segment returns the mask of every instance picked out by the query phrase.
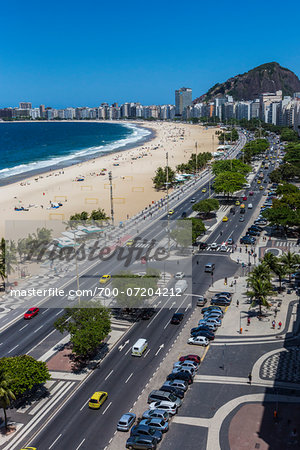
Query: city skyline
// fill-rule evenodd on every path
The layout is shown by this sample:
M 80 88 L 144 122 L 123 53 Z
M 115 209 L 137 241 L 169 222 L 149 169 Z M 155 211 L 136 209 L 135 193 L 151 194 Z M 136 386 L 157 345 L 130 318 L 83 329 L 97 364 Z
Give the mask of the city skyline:
M 60 107 L 86 105 L 96 106 L 99 101 L 123 103 L 128 100 L 149 104 L 173 104 L 173 91 L 180 86 L 191 86 L 196 97 L 204 93 L 217 82 L 222 82 L 234 75 L 245 72 L 256 66 L 271 61 L 276 61 L 300 75 L 300 61 L 298 47 L 297 28 L 292 26 L 288 7 L 278 16 L 279 1 L 262 3 L 254 0 L 250 11 L 235 1 L 230 5 L 216 2 L 213 13 L 210 6 L 193 2 L 186 11 L 180 3 L 175 1 L 170 9 L 168 3 L 153 2 L 151 9 L 146 11 L 136 1 L 126 5 L 120 2 L 101 5 L 93 1 L 88 9 L 83 10 L 79 2 L 66 2 L 62 5 L 55 1 L 49 5 L 41 5 L 33 1 L 30 8 L 18 0 L 13 5 L 3 5 L 1 27 L 3 35 L 10 38 L 1 45 L 0 105 L 17 104 L 20 98 L 29 99 L 35 104 L 43 103 Z M 299 5 L 289 1 L 294 18 L 299 10 Z M 20 40 L 20 34 L 13 30 L 22 30 L 24 36 Z

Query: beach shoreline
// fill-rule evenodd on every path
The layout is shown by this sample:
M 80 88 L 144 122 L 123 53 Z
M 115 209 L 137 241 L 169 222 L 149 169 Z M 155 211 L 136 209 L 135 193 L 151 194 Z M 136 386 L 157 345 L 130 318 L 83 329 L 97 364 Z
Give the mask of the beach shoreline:
M 134 148 L 147 142 L 152 140 L 155 136 L 155 130 L 145 126 L 142 127 L 132 122 L 114 121 L 82 120 L 74 120 L 70 121 L 66 120 L 57 121 L 40 121 L 42 122 L 25 120 L 26 121 L 6 122 L 0 122 L 1 123 L 78 123 L 95 123 L 99 124 L 104 123 L 123 125 L 135 125 L 135 127 L 148 131 L 149 134 L 138 139 L 134 142 L 131 142 L 124 145 L 122 143 L 123 139 L 121 139 L 119 143 L 121 145 L 110 151 L 106 151 L 100 150 L 97 152 L 82 156 L 76 156 L 74 153 L 74 158 L 57 164 L 46 166 L 5 177 L 0 178 L 0 187 L 22 181 L 25 181 L 30 178 L 53 171 L 66 169 L 64 168 L 72 166 L 77 164 L 107 155 L 117 153 Z
M 134 216 L 166 195 L 165 190 L 159 191 L 154 189 L 152 180 L 158 167 L 166 166 L 166 153 L 168 153 L 169 165 L 174 170 L 178 164 L 187 162 L 194 151 L 196 142 L 198 153 L 207 151 L 211 152 L 216 151 L 218 144 L 215 134 L 215 128 L 207 128 L 197 125 L 169 122 L 154 122 L 150 124 L 141 121 L 135 126 L 147 127 L 152 130 L 151 138 L 145 142 L 138 142 L 135 146 L 88 160 L 62 169 L 49 171 L 39 175 L 32 176 L 23 181 L 1 186 L 1 194 L 0 206 L 2 213 L 0 221 L 0 236 L 5 235 L 5 221 L 10 230 L 15 223 L 20 221 L 24 223 L 24 229 L 29 227 L 25 223 L 31 222 L 50 228 L 54 221 L 67 221 L 72 214 L 84 211 L 90 212 L 99 208 L 103 209 L 110 217 L 110 187 L 108 173 L 112 172 L 112 185 L 115 222 L 123 221 Z M 63 205 L 54 209 L 51 206 L 54 202 Z M 26 209 L 18 212 L 14 207 Z

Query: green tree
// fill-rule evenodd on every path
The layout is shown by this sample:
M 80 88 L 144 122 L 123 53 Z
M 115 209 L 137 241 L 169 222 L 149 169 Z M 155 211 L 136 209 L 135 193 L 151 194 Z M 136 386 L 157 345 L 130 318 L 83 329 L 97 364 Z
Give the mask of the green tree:
M 11 387 L 11 381 L 8 374 L 7 374 L 3 368 L 0 368 L 0 406 L 3 410 L 4 416 L 4 421 L 6 431 L 7 429 L 7 415 L 6 411 L 11 405 L 11 401 L 15 399 L 15 395 L 12 390 Z
M 205 216 L 208 216 L 210 212 L 218 210 L 220 206 L 219 202 L 217 199 L 211 198 L 212 199 L 207 199 L 199 201 L 199 202 L 194 204 L 192 208 L 194 212 L 195 211 L 196 211 L 200 213 L 204 213 Z
M 299 193 L 299 188 L 293 184 L 285 183 L 278 186 L 276 192 L 277 195 L 291 194 L 296 193 L 296 194 Z
M 204 234 L 206 230 L 205 226 L 201 219 L 197 218 L 192 218 L 190 219 L 184 219 L 187 220 L 191 220 L 192 222 L 192 242 L 195 243 L 198 237 Z
M 99 208 L 100 209 L 95 210 L 94 209 L 90 215 L 89 219 L 93 220 L 94 221 L 99 221 L 108 220 L 109 218 L 106 214 L 104 210 Z
M 114 275 L 112 279 L 112 283 L 113 289 L 116 288 L 117 293 L 116 299 L 119 307 L 126 308 L 137 308 L 142 306 L 146 300 L 152 296 L 151 294 L 155 292 L 157 288 L 157 284 L 161 273 L 157 269 L 148 268 L 145 275 L 141 275 L 135 274 L 129 271 L 122 271 L 118 274 Z M 128 292 L 133 294 L 129 296 Z
M 223 172 L 237 172 L 246 175 L 251 172 L 252 169 L 250 165 L 246 164 L 244 164 L 241 160 L 237 159 L 230 159 L 232 160 L 227 160 L 215 161 L 212 165 L 212 170 L 215 175 L 218 175 Z
M 284 277 L 287 273 L 287 269 L 284 264 L 281 263 L 279 259 L 275 265 L 273 269 L 273 273 L 278 277 L 279 285 L 279 292 L 283 291 L 282 290 L 282 281 Z
M 214 189 L 216 193 L 223 193 L 229 195 L 242 189 L 242 188 L 246 181 L 244 176 L 241 174 L 228 171 L 224 172 L 222 172 L 218 175 L 216 177 L 214 183 Z
M 111 329 L 110 322 L 110 312 L 105 307 L 90 308 L 86 308 L 67 308 L 64 313 L 54 324 L 55 328 L 63 334 L 66 330 L 70 335 L 70 340 L 74 354 L 82 358 L 86 358 L 94 354 L 102 341 L 107 336 Z
M 192 225 L 190 219 L 181 219 L 176 221 L 176 227 L 173 228 L 170 234 L 171 238 L 176 242 L 179 247 L 184 248 L 188 248 L 192 243 Z
M 44 383 L 48 380 L 50 380 L 50 375 L 46 363 L 39 361 L 28 355 L 21 355 L 23 356 L 5 357 L 0 359 L 0 370 L 3 370 L 7 375 L 11 381 L 10 385 L 12 390 L 16 396 L 20 396 L 26 393 L 35 387 L 36 385 Z

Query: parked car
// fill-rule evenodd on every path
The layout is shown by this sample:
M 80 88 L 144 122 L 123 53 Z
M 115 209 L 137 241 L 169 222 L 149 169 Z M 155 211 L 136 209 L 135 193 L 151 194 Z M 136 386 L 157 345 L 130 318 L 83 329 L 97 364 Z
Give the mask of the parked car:
M 203 296 L 201 295 L 197 297 L 197 301 L 196 305 L 199 306 L 203 306 L 207 303 L 207 299 Z
M 166 401 L 157 401 L 159 402 L 154 402 L 149 405 L 149 409 L 162 409 L 166 411 L 171 415 L 175 415 L 177 413 L 177 409 L 178 409 L 176 404 L 172 402 Z
M 168 388 L 168 387 L 175 388 L 178 390 L 185 392 L 187 390 L 188 386 L 188 382 L 184 380 L 176 379 L 172 380 L 170 380 L 165 382 L 163 385 L 164 386 Z
M 170 323 L 172 324 L 176 324 L 176 325 L 180 324 L 184 317 L 184 314 L 182 313 L 174 313 L 172 317 Z
M 263 230 L 263 228 L 261 226 L 257 225 L 251 225 L 250 229 L 252 229 L 256 231 L 262 232 Z
M 169 426 L 168 422 L 163 420 L 164 419 L 155 418 L 157 419 L 142 419 L 139 424 L 139 425 L 143 426 L 147 426 L 154 429 L 161 431 L 163 433 L 167 432 L 169 428 Z
M 194 368 L 197 372 L 199 365 L 197 362 L 190 360 L 186 360 L 184 361 L 176 361 L 173 365 L 174 369 L 176 367 L 180 367 L 185 368 L 183 367 L 188 366 Z
M 176 388 L 177 387 L 172 386 L 168 386 L 162 385 L 160 389 L 159 390 L 166 392 L 172 393 L 177 397 L 181 399 L 184 398 L 184 390 Z
M 210 317 L 211 318 L 215 317 L 216 318 L 222 319 L 224 315 L 223 312 L 219 311 L 207 311 L 209 312 L 205 313 L 203 318 L 206 319 Z M 221 298 L 223 297 L 218 297 Z
M 149 450 L 155 450 L 157 447 L 157 440 L 154 438 L 150 436 L 130 436 L 127 440 L 126 444 L 126 448 L 132 449 L 136 450 L 136 449 L 140 450 L 144 449 Z
M 198 326 L 202 326 L 204 325 L 210 329 L 211 331 L 215 332 L 217 328 L 217 326 L 215 324 L 209 323 L 209 325 L 205 319 L 200 319 L 198 323 Z
M 148 409 L 143 413 L 142 418 L 149 419 L 147 418 L 151 419 L 158 418 L 163 420 L 166 422 L 168 422 L 169 418 L 169 414 L 167 411 L 160 409 Z
M 211 305 L 225 306 L 229 306 L 231 302 L 231 301 L 224 297 L 219 297 L 215 299 L 212 299 L 211 301 Z
M 209 341 L 206 337 L 202 336 L 198 336 L 196 337 L 192 337 L 188 339 L 187 343 L 190 344 L 195 345 L 208 346 L 209 342 Z
M 177 398 L 173 393 L 164 391 L 156 390 L 152 390 L 148 397 L 148 403 L 151 403 L 157 401 L 168 401 L 174 403 L 179 407 L 181 406 L 181 402 L 180 398 Z
M 192 384 L 193 382 L 193 377 L 189 374 L 186 372 L 180 372 L 176 373 L 170 373 L 167 377 L 167 381 L 182 380 L 186 381 L 188 384 Z
M 133 427 L 130 434 L 132 436 L 136 436 L 151 437 L 156 439 L 158 443 L 159 442 L 160 442 L 162 438 L 162 432 L 146 425 L 141 425 L 139 422 L 139 424 Z
M 254 229 L 249 228 L 246 233 L 246 237 L 247 235 L 252 236 L 259 236 L 260 234 L 260 232 L 258 231 L 252 230 Z
M 222 311 L 222 309 L 220 307 L 216 306 L 210 306 L 203 308 L 201 311 L 201 312 L 203 315 L 206 311 L 211 310 L 218 310 Z
M 201 363 L 201 359 L 199 355 L 193 354 L 187 354 L 189 355 L 181 356 L 179 359 L 179 361 L 183 361 L 188 360 L 195 361 L 199 364 Z
M 193 378 L 194 377 L 196 372 L 194 368 L 190 367 L 180 368 L 176 367 L 178 368 L 173 368 L 172 373 L 178 374 L 176 373 L 182 373 L 182 372 L 190 374 Z
M 215 335 L 213 331 L 209 330 L 198 330 L 200 331 L 192 332 L 191 333 L 191 337 L 203 336 L 207 338 L 210 341 L 215 339 Z
M 253 237 L 248 235 L 246 236 L 245 236 L 240 239 L 240 243 L 243 244 L 253 245 L 256 241 L 257 240 Z
M 134 423 L 136 419 L 136 415 L 132 413 L 127 413 L 122 415 L 117 425 L 117 430 L 120 431 L 129 431 L 129 430 Z
M 205 325 L 201 325 L 196 327 L 195 327 L 191 329 L 191 335 L 194 333 L 203 332 L 207 332 L 211 334 L 213 334 L 213 332 Z
M 211 324 L 216 325 L 214 326 L 220 327 L 222 323 L 221 319 L 220 319 L 216 317 L 208 317 L 204 319 L 205 321 L 208 325 Z

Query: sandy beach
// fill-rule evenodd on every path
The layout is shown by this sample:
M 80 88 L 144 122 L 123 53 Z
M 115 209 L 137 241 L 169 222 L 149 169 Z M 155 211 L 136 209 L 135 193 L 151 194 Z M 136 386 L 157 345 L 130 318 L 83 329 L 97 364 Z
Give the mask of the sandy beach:
M 114 212 L 116 221 L 125 220 L 166 194 L 162 191 L 157 192 L 153 187 L 152 178 L 157 167 L 166 165 L 166 151 L 169 156 L 169 166 L 175 169 L 177 164 L 187 162 L 190 156 L 195 150 L 195 143 L 197 142 L 198 152 L 215 151 L 219 140 L 211 138 L 215 133 L 216 129 L 212 128 L 206 129 L 200 125 L 180 124 L 166 122 L 144 123 L 139 122 L 138 126 L 143 126 L 154 131 L 155 135 L 153 139 L 133 148 L 93 159 L 70 167 L 37 175 L 20 182 L 1 187 L 1 204 L 0 236 L 4 235 L 5 221 L 18 220 L 36 220 L 41 221 L 68 220 L 71 214 L 83 211 L 90 212 L 94 209 L 102 208 L 110 216 L 110 200 L 108 172 L 112 170 L 113 182 Z M 51 202 L 63 203 L 58 209 L 50 208 Z M 15 211 L 15 207 L 28 207 L 29 211 Z

